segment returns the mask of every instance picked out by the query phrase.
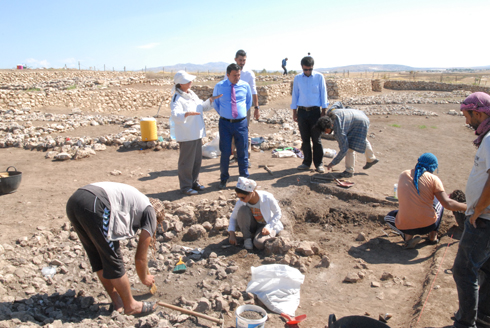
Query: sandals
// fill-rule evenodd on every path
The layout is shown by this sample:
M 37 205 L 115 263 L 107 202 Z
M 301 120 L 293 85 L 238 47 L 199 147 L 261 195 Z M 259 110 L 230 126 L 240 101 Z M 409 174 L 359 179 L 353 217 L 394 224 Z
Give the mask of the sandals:
M 439 243 L 440 239 L 438 238 L 434 239 L 436 240 L 430 240 L 428 237 L 427 242 L 429 245 L 437 245 Z
M 423 239 L 419 236 L 415 236 L 417 237 L 414 237 L 407 242 L 405 244 L 404 248 L 407 249 L 411 249 L 415 248 L 415 246 Z
M 144 301 L 143 300 L 142 305 L 143 303 L 141 312 L 137 314 L 133 314 L 134 317 L 137 318 L 145 316 L 155 312 L 156 308 L 155 306 L 156 302 L 148 302 Z

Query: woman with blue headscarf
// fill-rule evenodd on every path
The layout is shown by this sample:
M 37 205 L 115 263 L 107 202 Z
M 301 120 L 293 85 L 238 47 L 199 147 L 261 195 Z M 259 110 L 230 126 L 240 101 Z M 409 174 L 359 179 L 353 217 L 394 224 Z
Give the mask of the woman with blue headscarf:
M 437 244 L 439 240 L 437 234 L 443 213 L 444 208 L 453 211 L 466 211 L 466 204 L 458 202 L 449 198 L 445 191 L 441 180 L 433 173 L 438 167 L 438 161 L 436 156 L 431 153 L 425 153 L 420 156 L 414 169 L 402 172 L 399 178 L 398 185 L 399 210 L 391 211 L 384 219 L 387 224 L 404 238 L 406 248 L 414 248 L 421 239 L 418 235 L 429 234 L 428 242 L 431 244 Z

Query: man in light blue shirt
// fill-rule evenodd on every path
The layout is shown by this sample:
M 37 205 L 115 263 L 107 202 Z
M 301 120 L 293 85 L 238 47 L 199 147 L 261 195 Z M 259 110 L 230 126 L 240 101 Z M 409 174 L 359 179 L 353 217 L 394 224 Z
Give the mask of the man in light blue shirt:
M 303 73 L 296 75 L 294 79 L 293 87 L 291 108 L 293 111 L 293 120 L 298 123 L 299 128 L 302 140 L 302 148 L 304 156 L 303 162 L 298 168 L 298 170 L 309 170 L 312 163 L 314 163 L 317 172 L 321 173 L 325 173 L 322 161 L 323 157 L 323 149 L 321 141 L 321 131 L 314 128 L 319 118 L 324 115 L 328 104 L 327 92 L 325 80 L 322 74 L 313 71 L 314 61 L 310 55 L 302 59 L 301 62 Z M 313 153 L 312 155 L 311 141 L 313 144 Z
M 248 131 L 247 112 L 252 104 L 252 93 L 249 83 L 240 80 L 241 67 L 236 64 L 230 64 L 227 68 L 227 79 L 217 83 L 213 91 L 213 95 L 224 95 L 213 102 L 213 106 L 220 116 L 219 124 L 220 144 L 221 157 L 220 160 L 220 170 L 221 172 L 219 189 L 224 189 L 229 178 L 229 162 L 232 151 L 232 138 L 234 138 L 237 151 L 237 157 L 240 177 L 249 177 L 248 168 Z
M 283 71 L 284 69 L 283 75 L 287 75 L 288 73 L 286 67 L 288 58 L 286 58 L 282 60 L 282 65 Z

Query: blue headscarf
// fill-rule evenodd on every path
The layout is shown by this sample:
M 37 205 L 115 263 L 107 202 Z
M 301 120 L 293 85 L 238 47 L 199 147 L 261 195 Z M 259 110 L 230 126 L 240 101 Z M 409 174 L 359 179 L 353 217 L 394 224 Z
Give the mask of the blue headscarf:
M 417 165 L 415 167 L 413 182 L 417 191 L 419 195 L 420 193 L 418 185 L 419 178 L 427 171 L 431 173 L 432 173 L 437 169 L 438 165 L 438 161 L 436 156 L 431 153 L 424 153 L 419 157 Z

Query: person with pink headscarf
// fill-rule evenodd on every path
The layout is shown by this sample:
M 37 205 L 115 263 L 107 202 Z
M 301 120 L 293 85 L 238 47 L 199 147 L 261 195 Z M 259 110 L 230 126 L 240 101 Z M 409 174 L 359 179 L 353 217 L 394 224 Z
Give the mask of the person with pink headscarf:
M 461 105 L 461 109 L 466 119 L 466 123 L 474 128 L 477 139 L 473 142 L 477 149 L 472 170 L 467 181 L 466 192 L 467 208 L 463 234 L 460 241 L 458 250 L 453 267 L 453 276 L 457 287 L 459 303 L 459 308 L 455 315 L 454 327 L 490 327 L 490 183 L 490 125 L 490 96 L 482 92 L 476 92 L 467 97 Z

